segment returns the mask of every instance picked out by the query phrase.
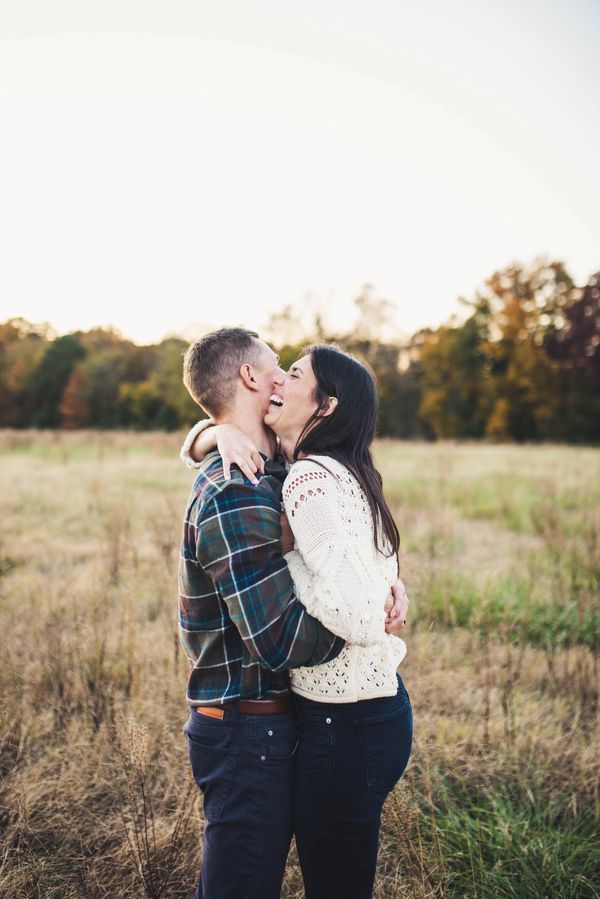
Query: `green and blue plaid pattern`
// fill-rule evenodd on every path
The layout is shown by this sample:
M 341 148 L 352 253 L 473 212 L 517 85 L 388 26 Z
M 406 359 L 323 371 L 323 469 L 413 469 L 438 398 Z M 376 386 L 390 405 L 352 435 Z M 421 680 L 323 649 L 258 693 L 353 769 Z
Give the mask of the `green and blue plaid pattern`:
M 179 577 L 179 629 L 181 640 L 192 666 L 188 683 L 187 698 L 190 705 L 211 705 L 238 698 L 249 699 L 273 698 L 289 690 L 288 669 L 320 664 L 336 658 L 345 643 L 311 617 L 295 595 L 294 585 L 280 547 L 280 501 L 282 484 L 287 472 L 281 463 L 269 459 L 257 487 L 253 485 L 235 468 L 231 480 L 225 482 L 220 455 L 214 451 L 206 457 L 190 494 L 184 524 Z

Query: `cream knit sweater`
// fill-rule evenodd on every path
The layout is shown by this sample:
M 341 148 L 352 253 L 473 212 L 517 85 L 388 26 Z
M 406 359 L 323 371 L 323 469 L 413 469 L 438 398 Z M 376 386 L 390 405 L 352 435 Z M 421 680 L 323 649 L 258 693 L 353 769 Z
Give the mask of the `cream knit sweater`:
M 387 557 L 375 548 L 372 515 L 366 498 L 358 482 L 345 466 L 326 456 L 312 456 L 292 464 L 283 489 L 283 501 L 295 539 L 295 549 L 285 556 L 296 587 L 297 595 L 309 612 L 329 629 L 346 640 L 348 644 L 334 661 L 317 666 L 290 670 L 292 690 L 304 697 L 321 702 L 343 703 L 393 695 L 397 692 L 396 670 L 406 653 L 405 641 L 384 632 L 385 601 L 397 576 L 397 560 L 395 555 Z

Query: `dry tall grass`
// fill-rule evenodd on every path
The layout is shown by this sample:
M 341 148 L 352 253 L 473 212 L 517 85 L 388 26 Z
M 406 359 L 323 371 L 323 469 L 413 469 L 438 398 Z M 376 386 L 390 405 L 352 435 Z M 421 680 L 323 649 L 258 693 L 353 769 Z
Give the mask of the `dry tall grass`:
M 402 571 L 412 599 L 407 658 L 402 671 L 415 708 L 416 748 L 406 776 L 386 805 L 376 897 L 591 897 L 600 895 L 599 805 L 600 495 L 600 452 L 586 449 L 383 443 L 377 449 L 388 496 L 392 499 L 403 539 Z M 189 775 L 184 739 L 186 665 L 177 639 L 175 597 L 180 518 L 191 477 L 176 459 L 180 435 L 0 433 L 2 520 L 0 551 L 0 776 L 0 896 L 75 899 L 190 896 L 198 865 L 201 804 Z M 283 896 L 302 897 L 301 879 L 292 853 Z

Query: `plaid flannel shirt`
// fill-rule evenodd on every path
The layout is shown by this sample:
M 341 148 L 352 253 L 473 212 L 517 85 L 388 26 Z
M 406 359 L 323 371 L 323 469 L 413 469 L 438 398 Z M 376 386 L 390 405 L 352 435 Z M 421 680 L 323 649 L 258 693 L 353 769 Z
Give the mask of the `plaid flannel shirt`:
M 204 460 L 188 501 L 184 525 L 179 577 L 179 630 L 181 640 L 192 666 L 188 683 L 187 698 L 190 705 L 211 705 L 238 698 L 249 699 L 272 698 L 289 690 L 288 669 L 324 663 L 336 657 L 345 644 L 311 616 L 295 595 L 294 585 L 280 547 L 280 501 L 282 484 L 287 473 L 282 464 L 267 459 L 265 473 L 255 487 L 235 468 L 230 481 L 224 481 L 221 456 L 213 451 Z

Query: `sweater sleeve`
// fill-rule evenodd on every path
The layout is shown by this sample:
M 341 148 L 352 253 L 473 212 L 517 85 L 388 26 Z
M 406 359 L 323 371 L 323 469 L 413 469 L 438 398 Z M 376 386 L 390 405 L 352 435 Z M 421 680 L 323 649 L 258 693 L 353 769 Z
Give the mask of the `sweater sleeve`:
M 180 451 L 180 459 L 188 468 L 195 469 L 199 468 L 203 463 L 193 459 L 190 452 L 193 444 L 197 436 L 202 432 L 216 423 L 211 418 L 198 421 L 187 433 Z
M 295 550 L 285 555 L 299 598 L 313 617 L 349 643 L 361 646 L 375 645 L 386 639 L 384 602 L 391 586 L 383 583 L 374 563 L 373 546 L 367 546 L 355 536 L 349 522 L 344 521 L 340 490 L 348 489 L 346 485 L 340 486 L 334 474 L 308 458 L 293 465 L 284 486 L 283 499 L 288 518 L 295 540 Z

